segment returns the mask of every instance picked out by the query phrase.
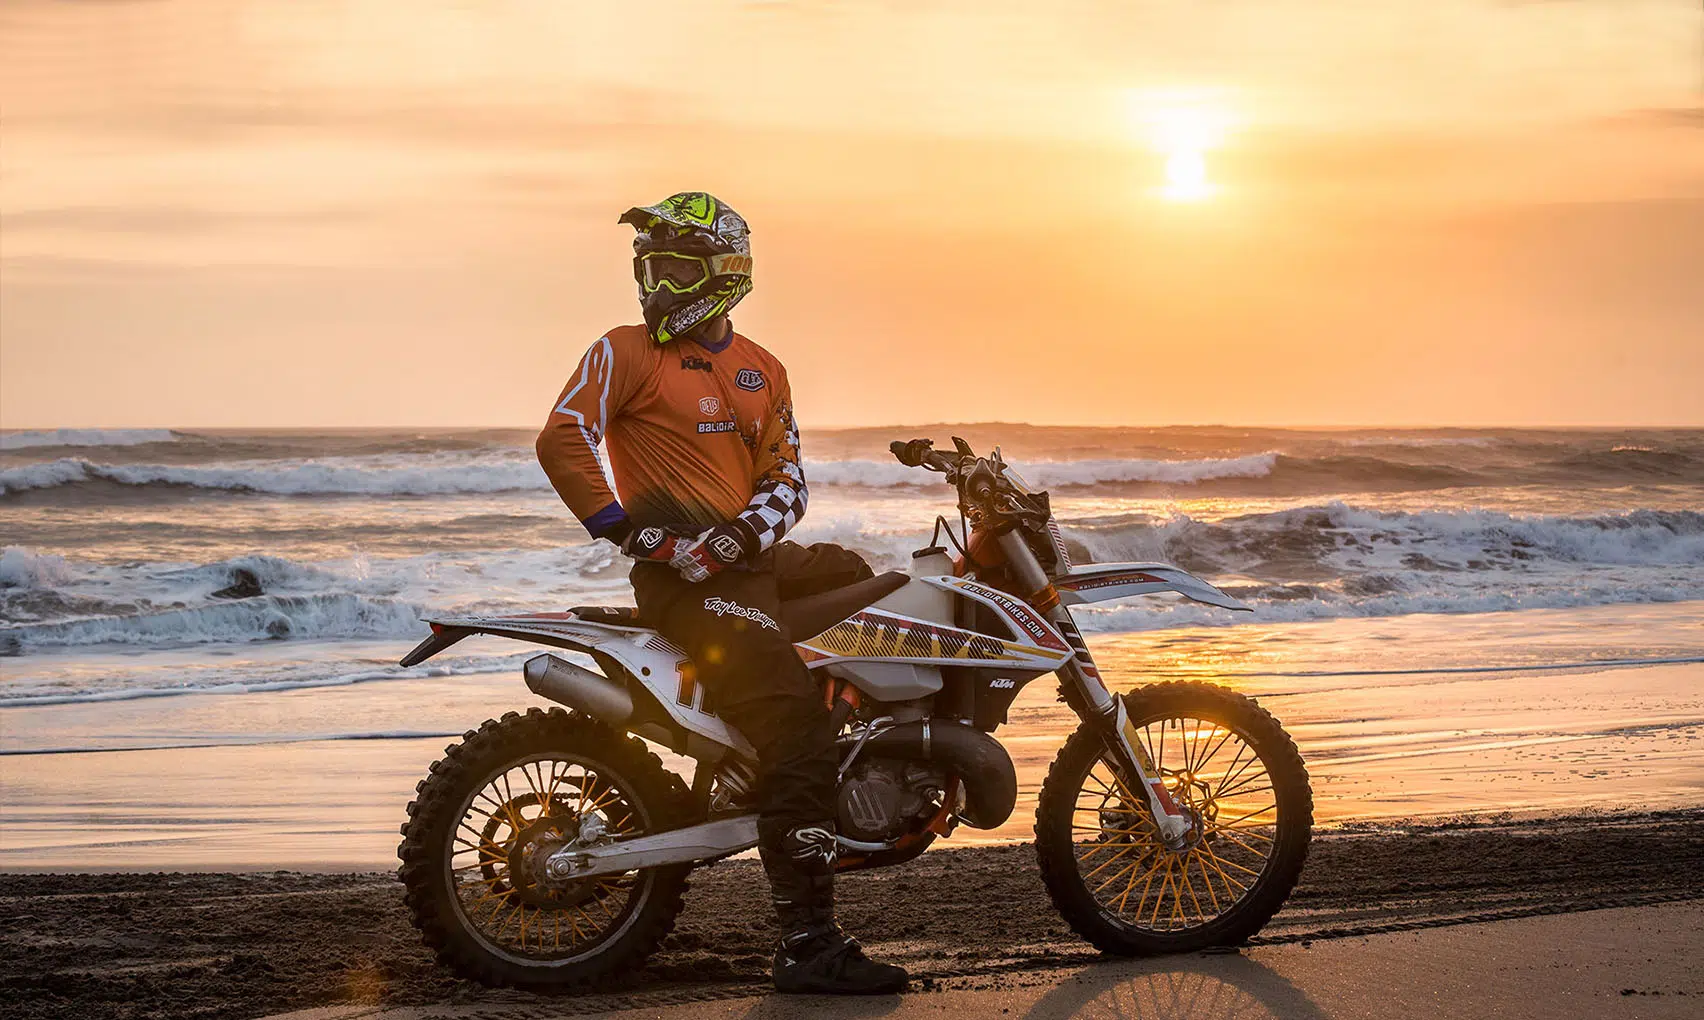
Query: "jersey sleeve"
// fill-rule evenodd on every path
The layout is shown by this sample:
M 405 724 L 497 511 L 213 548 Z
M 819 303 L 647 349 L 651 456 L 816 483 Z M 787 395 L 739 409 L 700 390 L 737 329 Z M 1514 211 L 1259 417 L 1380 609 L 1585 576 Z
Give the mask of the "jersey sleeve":
M 554 406 L 536 442 L 537 457 L 557 493 L 593 537 L 619 542 L 632 527 L 607 479 L 598 447 L 610 418 L 621 410 L 636 373 L 619 359 L 608 335 L 591 344 Z
M 808 491 L 801 465 L 800 440 L 788 384 L 784 372 L 777 372 L 774 386 L 775 398 L 757 448 L 753 496 L 738 517 L 754 533 L 759 551 L 772 547 L 804 516 L 808 499 Z

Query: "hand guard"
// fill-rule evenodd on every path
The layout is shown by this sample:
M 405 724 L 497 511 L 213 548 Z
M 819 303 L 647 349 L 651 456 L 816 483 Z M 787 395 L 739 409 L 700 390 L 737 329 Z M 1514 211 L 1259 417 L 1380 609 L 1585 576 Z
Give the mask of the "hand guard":
M 651 527 L 638 530 L 623 543 L 623 551 L 634 558 L 667 563 L 679 572 L 684 579 L 692 583 L 703 582 L 716 573 L 743 560 L 757 545 L 754 535 L 737 521 L 709 529 L 695 537 L 684 536 L 661 528 Z

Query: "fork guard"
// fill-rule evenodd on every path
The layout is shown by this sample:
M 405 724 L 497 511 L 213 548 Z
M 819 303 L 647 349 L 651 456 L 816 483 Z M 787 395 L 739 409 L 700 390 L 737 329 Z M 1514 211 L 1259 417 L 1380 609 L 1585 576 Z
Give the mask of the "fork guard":
M 944 765 L 959 778 L 964 791 L 965 806 L 958 814 L 966 824 L 979 829 L 995 829 L 1009 818 L 1016 804 L 1017 780 L 1013 763 L 1005 748 L 987 733 L 957 721 L 936 719 L 898 724 L 874 735 L 864 745 L 859 757 L 928 761 Z

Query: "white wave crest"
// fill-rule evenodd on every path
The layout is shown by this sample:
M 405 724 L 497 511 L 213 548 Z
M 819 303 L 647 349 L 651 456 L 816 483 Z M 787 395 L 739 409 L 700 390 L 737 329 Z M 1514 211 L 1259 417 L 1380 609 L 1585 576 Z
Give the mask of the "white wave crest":
M 1384 511 L 1336 503 L 1215 520 L 1199 521 L 1185 515 L 1143 522 L 1120 522 L 1108 527 L 1066 525 L 1065 532 L 1101 560 L 1156 559 L 1211 566 L 1227 572 L 1258 575 L 1280 563 L 1346 577 L 1371 571 L 1413 570 L 1433 573 L 1503 571 L 1529 574 L 1543 569 L 1576 572 L 1582 566 L 1704 567 L 1704 512 L 1642 510 L 1582 517 L 1513 514 L 1486 510 Z
M 1185 460 L 1118 459 L 1026 462 L 1013 464 L 1019 474 L 1032 484 L 1044 487 L 1088 486 L 1098 484 L 1139 482 L 1185 484 L 1220 478 L 1251 478 L 1269 476 L 1279 456 L 1274 451 L 1231 458 L 1208 458 Z M 940 475 L 890 461 L 847 460 L 806 462 L 807 480 L 814 484 L 878 487 L 915 486 L 942 484 Z
M 294 638 L 401 638 L 423 634 L 420 607 L 406 603 L 344 593 L 312 596 L 265 596 L 194 608 L 136 615 L 101 617 L 63 622 L 0 628 L 0 637 L 15 642 L 24 651 L 53 647 L 109 644 L 159 646 L 237 643 L 260 640 Z
M 0 470 L 0 494 L 96 481 L 135 486 L 166 485 L 283 495 L 434 495 L 542 490 L 549 488 L 544 472 L 531 457 L 510 456 L 475 459 L 462 455 L 430 455 L 422 457 L 357 457 L 296 461 L 249 461 L 207 465 L 101 464 L 82 458 L 68 458 Z
M 70 577 L 70 571 L 64 557 L 42 553 L 25 547 L 7 546 L 0 553 L 0 587 L 25 588 L 48 587 L 65 583 Z
M 177 437 L 172 431 L 165 429 L 133 429 L 113 430 L 91 429 L 58 429 L 52 430 L 7 432 L 0 435 L 0 451 L 37 447 L 81 447 L 126 446 L 175 441 Z
M 204 465 L 106 464 L 83 458 L 65 458 L 0 470 L 0 494 L 100 481 L 129 486 L 163 485 L 278 495 L 392 495 L 409 496 L 549 490 L 547 477 L 529 454 L 456 454 L 330 458 L 298 461 L 246 461 Z M 1103 460 L 1040 462 L 1017 466 L 1027 480 L 1041 486 L 1070 486 L 1138 482 L 1185 484 L 1218 478 L 1251 478 L 1269 475 L 1278 457 L 1272 452 L 1240 457 L 1175 461 L 1153 460 Z M 806 461 L 806 475 L 811 484 L 880 487 L 939 485 L 941 476 L 891 462 L 863 461 Z

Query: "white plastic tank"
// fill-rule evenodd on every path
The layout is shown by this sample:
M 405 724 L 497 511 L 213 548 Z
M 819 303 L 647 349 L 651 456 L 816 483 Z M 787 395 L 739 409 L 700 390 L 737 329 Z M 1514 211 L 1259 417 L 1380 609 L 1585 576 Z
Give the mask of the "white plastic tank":
M 914 580 L 875 604 L 878 608 L 913 618 L 950 626 L 954 625 L 954 596 L 941 588 L 925 583 L 918 578 L 953 574 L 953 561 L 944 548 L 930 547 L 914 552 L 908 572 Z

